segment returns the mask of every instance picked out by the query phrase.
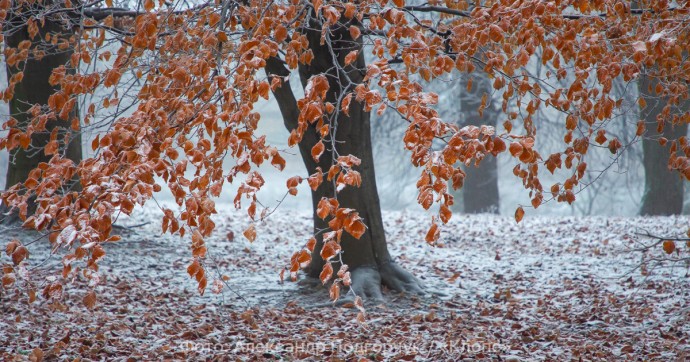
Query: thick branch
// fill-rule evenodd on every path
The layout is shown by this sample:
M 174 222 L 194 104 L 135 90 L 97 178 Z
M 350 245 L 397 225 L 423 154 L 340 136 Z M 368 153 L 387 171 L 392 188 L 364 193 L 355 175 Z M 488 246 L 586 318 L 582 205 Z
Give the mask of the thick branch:
M 299 112 L 296 99 L 291 89 L 288 77 L 290 74 L 289 70 L 286 68 L 283 61 L 276 57 L 271 57 L 267 59 L 266 64 L 265 71 L 270 81 L 277 77 L 281 78 L 281 85 L 273 90 L 272 91 L 276 99 L 286 127 L 290 130 L 296 129 L 298 122 Z
M 107 18 L 108 16 L 119 17 L 135 17 L 148 13 L 144 11 L 139 11 L 120 8 L 84 8 L 82 14 L 82 9 L 78 8 L 74 8 L 70 9 L 64 9 L 72 12 L 76 15 L 83 15 L 98 21 Z M 178 15 L 183 14 L 188 11 L 197 11 L 210 6 L 210 2 L 187 9 L 174 11 L 171 13 Z
M 471 17 L 471 12 L 465 11 L 438 6 L 432 6 L 424 5 L 422 6 L 407 6 L 403 7 L 404 10 L 416 12 L 435 12 L 466 17 Z
M 423 5 L 421 6 L 406 6 L 402 8 L 404 10 L 418 12 L 433 12 L 466 17 L 471 17 L 471 12 L 448 8 L 447 7 Z M 585 18 L 592 18 L 594 17 L 605 18 L 609 16 L 605 13 L 598 13 L 589 15 L 583 14 L 563 14 L 562 17 L 566 19 L 571 19 L 573 20 Z M 629 12 L 634 15 L 640 15 L 646 13 L 656 13 L 656 11 L 651 9 L 630 9 Z M 671 11 L 679 10 L 675 7 L 671 7 L 666 10 Z

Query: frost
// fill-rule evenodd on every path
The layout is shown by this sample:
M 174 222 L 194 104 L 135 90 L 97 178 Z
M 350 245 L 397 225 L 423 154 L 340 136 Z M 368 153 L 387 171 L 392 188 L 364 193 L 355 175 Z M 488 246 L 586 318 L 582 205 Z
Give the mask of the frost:
M 633 43 L 633 47 L 635 51 L 641 51 L 643 52 L 647 50 L 645 42 L 641 41 L 637 41 Z
M 655 42 L 660 39 L 665 35 L 665 31 L 661 31 L 663 32 L 659 32 L 652 35 L 649 40 L 651 42 Z
M 76 238 L 78 234 L 78 233 L 74 225 L 69 225 L 63 229 L 58 236 L 56 241 L 57 245 L 70 245 Z
M 175 268 L 189 264 L 189 248 L 177 236 L 159 235 L 163 212 L 154 205 L 139 208 L 130 216 L 121 216 L 117 223 L 125 228 L 151 222 L 124 235 L 124 243 L 104 243 L 108 255 L 99 262 L 99 272 L 86 281 L 79 278 L 66 288 L 78 296 L 94 287 L 98 296 L 98 318 L 75 318 L 81 310 L 69 297 L 62 301 L 70 307 L 63 312 L 49 311 L 50 303 L 33 303 L 34 312 L 23 314 L 12 306 L 0 321 L 0 330 L 29 331 L 47 327 L 45 313 L 60 313 L 60 328 L 71 329 L 72 340 L 88 339 L 98 343 L 91 331 L 112 332 L 107 341 L 114 354 L 130 356 L 133 345 L 144 359 L 154 359 L 164 346 L 179 348 L 183 334 L 204 343 L 214 336 L 229 336 L 219 345 L 228 346 L 223 357 L 242 358 L 231 346 L 261 328 L 263 338 L 283 341 L 287 332 L 293 344 L 317 337 L 329 343 L 358 343 L 362 337 L 366 343 L 386 343 L 384 329 L 394 332 L 399 341 L 424 349 L 426 360 L 450 360 L 446 350 L 420 342 L 432 335 L 442 335 L 449 327 L 467 330 L 468 338 L 501 334 L 500 341 L 517 360 L 569 360 L 584 347 L 606 355 L 619 356 L 623 348 L 643 357 L 655 353 L 659 360 L 671 360 L 686 349 L 684 341 L 669 339 L 671 329 L 684 336 L 690 332 L 686 317 L 689 301 L 683 288 L 685 269 L 656 270 L 647 276 L 635 271 L 641 255 L 630 251 L 638 229 L 664 235 L 687 223 L 687 217 L 626 218 L 616 217 L 525 217 L 519 225 L 510 217 L 487 215 L 463 215 L 440 227 L 442 248 L 431 248 L 421 240 L 430 222 L 426 213 L 413 210 L 382 213 L 389 249 L 404 267 L 423 279 L 429 288 L 446 296 L 413 299 L 386 292 L 384 296 L 393 308 L 385 310 L 367 309 L 366 323 L 383 330 L 374 334 L 338 336 L 348 316 L 353 317 L 362 306 L 361 300 L 354 300 L 354 308 L 339 310 L 346 318 L 323 318 L 323 308 L 312 308 L 328 300 L 327 289 L 306 293 L 299 284 L 286 281 L 277 285 L 278 275 L 291 255 L 312 234 L 312 210 L 283 208 L 255 226 L 259 238 L 252 244 L 240 238 L 228 243 L 227 232 L 247 229 L 246 212 L 218 203 L 218 214 L 213 216 L 218 231 L 206 241 L 211 252 L 233 256 L 218 269 L 232 278 L 221 288 L 217 281 L 208 280 L 221 294 L 197 295 L 196 282 Z M 12 332 L 4 342 L 25 350 L 32 350 L 25 336 Z M 36 248 L 35 261 L 50 256 L 51 248 Z M 82 343 L 67 344 L 62 354 L 75 353 Z M 648 350 L 640 351 L 626 343 L 634 338 Z M 161 207 L 176 209 L 177 204 L 161 201 Z M 328 231 L 323 238 L 333 240 L 336 233 Z M 217 303 L 224 303 L 224 314 L 217 312 Z M 639 333 L 641 328 L 651 328 L 655 333 Z M 549 343 L 523 342 L 526 338 Z M 49 285 L 60 280 L 50 275 Z M 271 255 L 257 263 L 257 256 Z M 142 319 L 148 322 L 145 329 L 140 328 Z M 64 259 L 60 266 L 69 264 L 72 260 Z M 34 344 L 43 341 L 37 333 Z M 390 353 L 390 361 L 401 356 Z M 208 350 L 208 356 L 222 351 Z
M 437 104 L 439 99 L 437 94 L 433 92 L 424 92 L 426 93 L 421 93 L 421 101 L 428 104 Z

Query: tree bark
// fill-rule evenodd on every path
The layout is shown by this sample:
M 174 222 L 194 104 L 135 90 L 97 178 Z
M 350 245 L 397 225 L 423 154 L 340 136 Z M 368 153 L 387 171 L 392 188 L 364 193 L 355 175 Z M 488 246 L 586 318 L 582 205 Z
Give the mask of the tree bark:
M 355 293 L 363 297 L 378 299 L 382 297 L 380 287 L 382 283 L 392 289 L 400 291 L 423 293 L 421 282 L 393 262 L 387 247 L 376 183 L 370 129 L 370 117 L 363 104 L 353 99 L 347 115 L 341 111 L 337 115 L 337 131 L 335 135 L 335 150 L 330 142 L 324 142 L 326 149 L 317 163 L 311 156 L 311 150 L 321 139 L 314 124 L 308 128 L 299 144 L 299 149 L 309 175 L 317 172 L 317 166 L 327 173 L 337 155 L 354 155 L 362 161 L 358 169 L 362 178 L 361 187 L 347 187 L 336 194 L 340 207 L 356 209 L 368 228 L 359 240 L 344 232 L 341 243 L 343 262 L 349 266 L 352 274 L 352 287 Z M 320 44 L 320 31 L 305 30 L 314 58 L 310 65 L 299 64 L 300 80 L 304 88 L 312 76 L 322 74 L 327 76 L 330 86 L 326 101 L 336 103 L 342 93 L 354 90 L 354 86 L 362 82 L 365 63 L 362 52 L 353 64 L 339 71 L 334 65 L 336 60 L 342 65 L 346 55 L 353 50 L 362 48 L 361 38 L 356 41 L 352 39 L 346 27 L 333 30 L 333 44 Z M 291 131 L 297 127 L 299 112 L 288 82 L 284 82 L 282 86 L 274 91 L 287 129 Z M 325 180 L 312 194 L 312 203 L 314 214 L 314 233 L 328 228 L 328 220 L 323 220 L 316 215 L 317 204 L 322 198 L 336 195 L 333 183 Z M 314 277 L 318 276 L 325 262 L 319 255 L 323 244 L 320 232 L 309 269 L 309 274 Z M 267 63 L 266 70 L 270 77 L 279 76 L 286 77 L 289 73 L 280 60 L 272 57 Z
M 647 132 L 642 142 L 643 146 L 643 163 L 645 174 L 645 185 L 640 215 L 673 215 L 682 213 L 684 194 L 684 181 L 679 173 L 669 169 L 668 162 L 669 158 L 668 145 L 664 147 L 659 144 L 658 139 L 662 136 L 672 141 L 687 135 L 688 127 L 687 122 L 680 125 L 665 124 L 662 133 L 657 128 L 657 119 L 668 102 L 668 98 L 655 95 L 654 88 L 656 83 L 644 75 L 637 83 L 639 94 L 646 102 L 646 106 L 640 110 L 641 119 L 647 124 Z M 690 101 L 686 100 L 673 108 L 671 114 L 680 114 L 690 109 Z
M 10 113 L 18 122 L 18 127 L 25 129 L 31 123 L 32 117 L 26 112 L 35 104 L 44 105 L 48 104 L 48 98 L 57 91 L 58 87 L 49 85 L 49 79 L 54 69 L 69 62 L 74 49 L 60 50 L 53 46 L 40 61 L 31 57 L 25 62 L 12 67 L 6 65 L 8 80 L 20 70 L 24 72 L 22 81 L 15 85 L 14 96 L 10 102 Z M 58 140 L 63 140 L 66 132 L 71 132 L 69 144 L 65 145 L 61 144 L 60 151 L 66 157 L 77 163 L 82 159 L 81 137 L 79 133 L 71 131 L 71 119 L 78 116 L 78 110 L 76 105 L 67 119 L 48 120 L 45 131 L 32 133 L 31 144 L 27 150 L 17 148 L 11 152 L 6 177 L 6 190 L 16 184 L 24 182 L 28 177 L 29 173 L 41 163 L 48 162 L 53 157 L 45 155 L 43 149 L 50 140 L 50 135 L 54 128 L 59 128 Z M 23 19 L 16 17 L 4 27 L 7 32 L 12 24 L 21 28 L 7 36 L 5 40 L 8 47 L 17 47 L 23 40 L 31 40 L 40 43 L 47 33 L 69 36 L 60 24 L 50 19 L 45 19 L 45 25 L 41 27 L 39 21 L 39 32 L 35 39 L 31 39 L 28 33 Z M 9 214 L 4 218 L 5 222 L 18 222 L 17 214 L 13 212 L 8 213 L 7 205 L 0 205 L 3 214 Z M 32 214 L 36 208 L 35 203 L 31 202 L 28 208 L 28 215 Z

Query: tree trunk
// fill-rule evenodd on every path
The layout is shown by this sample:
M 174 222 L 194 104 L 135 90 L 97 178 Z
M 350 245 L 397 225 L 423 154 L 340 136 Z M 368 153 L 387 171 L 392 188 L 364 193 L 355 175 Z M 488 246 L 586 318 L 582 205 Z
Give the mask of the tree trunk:
M 499 213 L 498 167 L 496 157 L 489 155 L 482 160 L 481 164 L 477 168 L 473 165 L 464 169 L 467 175 L 463 186 L 461 197 L 463 204 L 462 212 L 470 214 L 483 213 Z M 488 77 L 480 75 L 474 79 L 471 91 L 466 91 L 468 81 L 463 81 L 459 83 L 460 92 L 459 96 L 460 110 L 465 118 L 459 122 L 460 127 L 471 125 L 478 126 L 485 125 L 496 126 L 497 121 L 501 114 L 500 110 L 488 103 L 481 117 L 478 112 L 482 98 L 485 93 L 490 95 L 492 87 Z
M 687 122 L 680 125 L 665 124 L 662 133 L 657 128 L 657 119 L 669 99 L 655 95 L 654 88 L 656 83 L 644 75 L 637 83 L 640 96 L 647 102 L 646 107 L 641 109 L 640 113 L 641 119 L 645 121 L 647 126 L 647 132 L 642 142 L 643 146 L 643 164 L 645 172 L 645 187 L 640 211 L 640 215 L 672 215 L 682 213 L 684 193 L 684 181 L 679 173 L 669 169 L 668 164 L 669 157 L 668 146 L 662 147 L 657 140 L 663 136 L 671 141 L 687 135 L 688 127 Z M 690 101 L 686 100 L 679 103 L 670 114 L 680 114 L 690 109 Z
M 325 140 L 326 150 L 316 163 L 311 155 L 311 150 L 321 139 L 314 124 L 309 127 L 298 146 L 309 175 L 315 173 L 318 166 L 326 174 L 333 163 L 334 155 L 354 155 L 362 161 L 358 169 L 362 178 L 361 187 L 347 187 L 337 194 L 340 207 L 356 209 L 368 228 L 359 240 L 344 232 L 341 243 L 343 262 L 350 267 L 352 278 L 352 287 L 356 294 L 368 298 L 381 299 L 380 283 L 394 290 L 422 293 L 422 285 L 416 278 L 393 263 L 387 247 L 376 183 L 370 129 L 370 117 L 363 105 L 353 99 L 349 111 L 349 116 L 341 112 L 337 114 L 336 150 L 332 149 L 330 139 Z M 340 95 L 354 90 L 354 85 L 362 82 L 365 64 L 362 52 L 352 65 L 345 68 L 347 72 L 335 70 L 334 55 L 342 65 L 345 57 L 351 51 L 362 47 L 361 38 L 354 42 L 346 27 L 333 30 L 333 44 L 320 45 L 320 31 L 305 31 L 315 57 L 309 66 L 302 64 L 298 67 L 303 88 L 313 75 L 325 74 L 329 81 L 328 101 L 336 104 Z M 317 277 L 325 263 L 319 254 L 323 245 L 320 231 L 328 228 L 328 223 L 316 215 L 317 203 L 324 197 L 331 197 L 335 195 L 333 183 L 325 180 L 312 194 L 312 203 L 314 214 L 314 231 L 319 234 L 309 270 L 311 276 Z M 290 131 L 297 127 L 299 113 L 295 98 L 290 89 L 289 83 L 284 82 L 282 86 L 274 91 L 286 128 Z M 266 72 L 271 76 L 286 76 L 290 74 L 279 59 L 273 58 L 267 62 Z M 348 79 L 352 82 L 348 88 Z
M 18 122 L 18 127 L 25 129 L 33 117 L 26 112 L 35 104 L 47 105 L 49 96 L 55 93 L 58 88 L 49 84 L 49 79 L 54 68 L 68 63 L 72 54 L 72 48 L 62 51 L 54 47 L 47 51 L 46 55 L 39 60 L 30 57 L 26 62 L 13 67 L 6 65 L 6 71 L 9 79 L 20 70 L 24 72 L 22 81 L 15 85 L 14 96 L 10 102 L 10 113 Z M 81 138 L 79 133 L 70 131 L 71 119 L 78 116 L 78 111 L 76 105 L 67 120 L 49 120 L 44 132 L 34 132 L 31 138 L 31 145 L 27 150 L 17 148 L 11 152 L 6 177 L 6 189 L 27 179 L 30 171 L 34 169 L 42 162 L 48 162 L 53 156 L 46 156 L 43 149 L 50 140 L 50 134 L 53 129 L 58 128 L 59 132 L 58 140 L 63 140 L 65 132 L 72 132 L 68 145 L 61 145 L 60 151 L 64 156 L 78 163 L 82 157 Z M 29 35 L 23 19 L 16 17 L 5 25 L 5 30 L 9 30 L 10 25 L 21 26 L 18 30 L 5 38 L 7 47 L 17 47 L 19 43 L 25 40 L 32 40 Z M 45 26 L 39 28 L 39 33 L 33 41 L 40 43 L 47 33 L 63 33 L 67 32 L 60 25 L 50 19 L 45 19 Z M 16 213 L 12 212 L 4 221 L 13 222 L 18 221 Z M 37 206 L 32 201 L 28 208 L 28 215 L 32 214 Z M 2 205 L 3 214 L 7 212 L 7 205 Z

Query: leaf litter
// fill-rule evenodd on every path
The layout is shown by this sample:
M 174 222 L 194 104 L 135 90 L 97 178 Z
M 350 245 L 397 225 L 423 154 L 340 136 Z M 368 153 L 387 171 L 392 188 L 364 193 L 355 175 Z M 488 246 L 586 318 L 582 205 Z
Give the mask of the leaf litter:
M 661 256 L 662 247 L 645 252 L 634 251 L 642 230 L 663 236 L 687 226 L 687 217 L 626 218 L 608 217 L 529 217 L 516 224 L 514 218 L 489 215 L 459 215 L 443 226 L 438 247 L 432 248 L 424 241 L 429 216 L 420 212 L 383 212 L 389 249 L 403 267 L 417 275 L 436 295 L 424 297 L 398 295 L 387 290 L 383 304 L 365 303 L 363 311 L 350 302 L 341 307 L 328 305 L 328 287 L 312 287 L 288 281 L 280 282 L 279 272 L 289 264 L 290 255 L 311 236 L 311 212 L 294 211 L 277 213 L 263 222 L 250 224 L 242 212 L 220 206 L 215 236 L 206 241 L 208 271 L 217 282 L 211 287 L 218 292 L 199 295 L 196 281 L 187 275 L 191 241 L 160 234 L 161 212 L 149 206 L 117 222 L 125 228 L 122 241 L 106 245 L 96 284 L 79 276 L 64 287 L 58 299 L 48 300 L 40 296 L 29 305 L 27 293 L 7 290 L 0 294 L 2 315 L 0 322 L 0 360 L 54 360 L 58 359 L 121 360 L 180 359 L 205 360 L 320 360 L 343 361 L 371 360 L 446 361 L 471 360 L 519 361 L 534 360 L 681 360 L 690 355 L 690 296 L 687 264 L 660 264 L 650 270 L 639 265 L 644 258 Z M 34 281 L 44 279 L 62 265 L 59 255 L 50 256 L 48 245 L 31 244 L 29 266 Z M 255 242 L 238 236 L 251 227 L 256 233 Z M 10 237 L 28 237 L 24 232 L 11 229 L 2 232 Z M 12 261 L 4 253 L 2 263 Z

